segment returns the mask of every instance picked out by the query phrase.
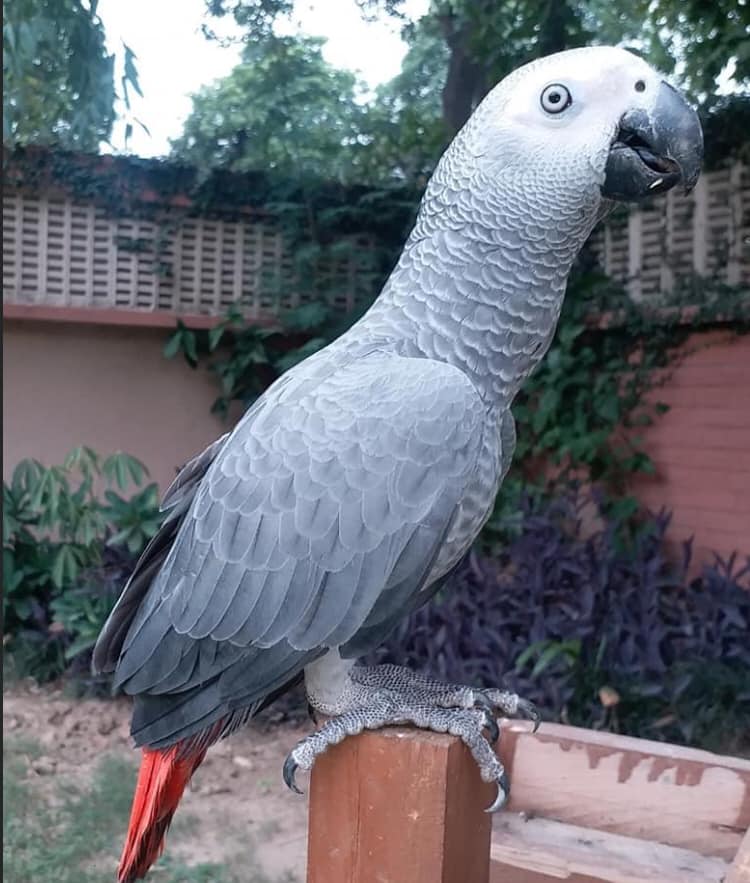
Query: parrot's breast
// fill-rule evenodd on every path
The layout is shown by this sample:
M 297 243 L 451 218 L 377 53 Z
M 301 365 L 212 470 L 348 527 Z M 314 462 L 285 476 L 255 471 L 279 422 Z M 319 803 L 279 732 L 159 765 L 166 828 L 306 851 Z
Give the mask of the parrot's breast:
M 511 461 L 515 444 L 515 429 L 512 415 L 506 410 L 499 422 L 488 415 L 475 476 L 468 486 L 459 507 L 455 521 L 438 556 L 428 579 L 428 586 L 451 570 L 469 550 L 493 511 L 496 496 Z

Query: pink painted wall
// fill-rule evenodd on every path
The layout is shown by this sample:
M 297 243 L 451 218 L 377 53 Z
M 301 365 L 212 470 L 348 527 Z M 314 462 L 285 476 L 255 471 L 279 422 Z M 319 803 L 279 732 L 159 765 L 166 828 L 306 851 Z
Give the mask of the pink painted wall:
M 645 448 L 656 464 L 656 475 L 633 481 L 632 492 L 655 511 L 663 507 L 673 510 L 671 537 L 676 540 L 695 536 L 694 551 L 698 560 L 712 560 L 711 550 L 727 555 L 734 551 L 750 556 L 750 336 L 737 336 L 728 331 L 693 333 L 683 348 L 684 357 L 653 397 L 670 405 L 670 410 L 643 433 Z
M 111 327 L 54 322 L 5 320 L 3 330 L 3 477 L 8 477 L 19 460 L 32 456 L 47 465 L 58 464 L 70 449 L 85 443 L 102 455 L 121 450 L 142 459 L 162 491 L 167 487 L 179 466 L 228 429 L 209 411 L 217 390 L 215 380 L 204 368 L 190 369 L 182 359 L 166 360 L 161 351 L 168 334 L 165 329 Z
M 227 426 L 209 413 L 216 393 L 214 379 L 205 369 L 192 370 L 181 360 L 168 361 L 161 355 L 166 333 L 164 329 L 110 327 L 56 322 L 11 320 L 4 323 L 3 469 L 5 478 L 22 457 L 35 457 L 47 464 L 58 463 L 69 449 L 83 443 L 104 454 L 121 449 L 142 459 L 163 491 L 172 478 L 176 468 L 225 431 Z M 656 395 L 672 409 L 644 432 L 646 448 L 656 463 L 657 475 L 633 482 L 632 490 L 645 504 L 656 510 L 665 506 L 673 511 L 672 538 L 678 540 L 694 535 L 697 556 L 710 560 L 710 551 L 750 553 L 750 336 L 736 337 L 724 331 L 692 335 L 686 347 L 687 355 Z

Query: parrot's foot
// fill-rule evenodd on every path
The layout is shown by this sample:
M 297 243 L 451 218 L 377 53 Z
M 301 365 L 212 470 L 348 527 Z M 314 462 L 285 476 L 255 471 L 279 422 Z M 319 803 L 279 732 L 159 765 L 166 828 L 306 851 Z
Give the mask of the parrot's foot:
M 348 736 L 359 734 L 365 729 L 378 729 L 385 726 L 411 724 L 424 729 L 457 736 L 467 745 L 478 766 L 483 781 L 496 783 L 498 790 L 497 797 L 487 811 L 494 812 L 502 807 L 509 795 L 509 784 L 502 765 L 483 733 L 485 728 L 493 745 L 500 735 L 494 715 L 519 716 L 533 720 L 535 731 L 541 718 L 533 705 L 515 694 L 497 689 L 476 689 L 459 685 L 446 685 L 396 666 L 385 665 L 374 667 L 356 667 L 351 670 L 345 691 L 335 706 L 316 703 L 314 695 L 310 697 L 311 705 L 330 717 L 319 730 L 300 741 L 288 756 L 284 764 L 283 775 L 287 786 L 300 794 L 294 779 L 297 769 L 310 770 L 319 754 Z

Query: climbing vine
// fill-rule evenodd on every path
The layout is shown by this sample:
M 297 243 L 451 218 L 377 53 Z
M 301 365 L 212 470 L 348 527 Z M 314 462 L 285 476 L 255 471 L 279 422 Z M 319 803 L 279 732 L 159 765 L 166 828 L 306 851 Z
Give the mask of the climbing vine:
M 391 182 L 378 188 L 317 179 L 308 175 L 293 177 L 272 172 L 231 173 L 220 170 L 205 172 L 173 161 L 145 160 L 134 157 L 98 156 L 33 147 L 21 147 L 2 151 L 6 190 L 37 194 L 62 194 L 77 203 L 94 203 L 106 217 L 149 222 L 154 228 L 152 236 L 116 235 L 117 250 L 149 258 L 157 277 L 168 279 L 172 272 L 170 243 L 188 218 L 261 223 L 284 236 L 284 256 L 291 256 L 291 265 L 282 272 L 264 274 L 258 294 L 267 302 L 282 301 L 292 276 L 295 293 L 302 303 L 332 301 L 336 294 L 324 268 L 356 263 L 357 285 L 361 292 L 376 291 L 391 268 L 411 224 L 421 193 L 413 186 Z M 226 389 L 222 399 L 248 399 L 242 381 L 235 391 L 229 381 L 234 371 L 229 365 L 223 376 Z M 191 334 L 184 332 L 181 339 L 191 348 Z M 228 324 L 236 331 L 236 316 L 227 316 Z M 226 401 L 216 404 L 219 411 L 226 411 Z
M 572 275 L 557 332 L 551 348 L 519 394 L 513 407 L 518 439 L 515 459 L 485 538 L 491 538 L 494 530 L 502 540 L 512 531 L 519 512 L 518 501 L 522 494 L 542 495 L 584 480 L 602 489 L 602 506 L 608 515 L 626 524 L 639 506 L 627 492 L 629 480 L 634 474 L 653 474 L 654 465 L 644 444 L 643 431 L 669 409 L 659 398 L 659 390 L 688 352 L 684 345 L 696 330 L 717 326 L 738 335 L 750 331 L 750 302 L 746 293 L 718 283 L 707 283 L 700 291 L 694 282 L 689 288 L 689 299 L 679 293 L 657 310 L 636 305 L 621 288 L 592 266 L 585 267 L 585 256 Z

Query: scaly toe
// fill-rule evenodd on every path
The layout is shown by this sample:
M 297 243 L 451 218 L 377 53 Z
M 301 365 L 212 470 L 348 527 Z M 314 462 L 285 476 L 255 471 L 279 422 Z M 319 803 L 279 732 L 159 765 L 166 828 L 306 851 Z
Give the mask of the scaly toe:
M 485 714 L 485 719 L 484 726 L 488 731 L 488 741 L 493 745 L 497 742 L 500 736 L 500 731 L 495 717 L 491 710 L 483 709 Z
M 474 705 L 484 709 L 489 713 L 495 712 L 495 705 L 490 700 L 485 693 L 480 690 L 475 690 L 473 693 L 473 697 Z
M 299 764 L 294 760 L 292 752 L 290 753 L 285 760 L 283 767 L 283 779 L 288 788 L 298 794 L 303 794 L 304 792 L 299 789 L 295 781 L 295 774 Z

